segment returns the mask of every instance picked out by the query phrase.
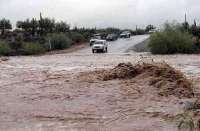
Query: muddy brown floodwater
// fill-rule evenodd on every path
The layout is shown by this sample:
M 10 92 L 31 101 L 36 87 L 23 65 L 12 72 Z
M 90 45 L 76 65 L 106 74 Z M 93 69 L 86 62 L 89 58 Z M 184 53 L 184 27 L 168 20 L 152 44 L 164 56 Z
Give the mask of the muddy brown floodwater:
M 170 119 L 183 111 L 183 102 L 189 100 L 185 98 L 181 99 L 174 96 L 166 97 L 158 97 L 155 89 L 148 87 L 146 81 L 142 77 L 138 78 L 136 82 L 133 81 L 115 80 L 106 81 L 82 79 L 79 74 L 98 69 L 112 68 L 120 63 L 130 62 L 135 65 L 139 61 L 152 61 L 160 62 L 165 61 L 188 76 L 188 78 L 192 79 L 195 86 L 195 92 L 199 93 L 200 59 L 200 55 L 188 55 L 154 56 L 148 53 L 140 53 L 128 52 L 130 53 L 86 54 L 78 52 L 77 53 L 49 55 L 29 57 L 12 57 L 7 61 L 0 62 L 0 130 L 3 131 L 177 131 L 177 123 Z

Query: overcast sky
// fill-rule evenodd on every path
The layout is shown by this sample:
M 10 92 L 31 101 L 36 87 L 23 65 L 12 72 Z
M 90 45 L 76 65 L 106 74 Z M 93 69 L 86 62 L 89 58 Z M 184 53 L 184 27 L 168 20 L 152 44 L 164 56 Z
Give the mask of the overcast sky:
M 65 21 L 72 25 L 90 27 L 108 27 L 131 28 L 135 28 L 137 24 L 139 27 L 143 27 L 148 24 L 153 24 L 157 26 L 162 25 L 166 20 L 171 21 L 175 20 L 179 22 L 184 21 L 184 17 L 185 11 L 188 15 L 188 19 L 191 23 L 196 17 L 197 22 L 200 22 L 200 0 L 0 0 L 0 18 L 6 17 L 12 21 L 12 24 L 18 20 L 22 20 L 33 17 L 39 18 L 40 11 L 45 16 Z

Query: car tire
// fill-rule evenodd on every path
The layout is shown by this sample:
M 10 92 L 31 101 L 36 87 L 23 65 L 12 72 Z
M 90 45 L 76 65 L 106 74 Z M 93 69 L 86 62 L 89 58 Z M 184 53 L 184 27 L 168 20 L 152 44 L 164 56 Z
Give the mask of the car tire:
M 92 50 L 92 53 L 95 53 L 95 50 Z

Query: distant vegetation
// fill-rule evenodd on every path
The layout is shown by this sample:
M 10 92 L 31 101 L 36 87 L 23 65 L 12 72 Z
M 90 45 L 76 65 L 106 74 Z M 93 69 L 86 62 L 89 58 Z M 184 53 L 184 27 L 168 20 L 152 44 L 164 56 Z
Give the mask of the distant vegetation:
M 33 55 L 43 53 L 47 51 L 56 50 L 60 50 L 68 48 L 74 45 L 86 42 L 95 34 L 100 34 L 103 39 L 105 39 L 106 38 L 108 34 L 112 34 L 113 33 L 118 35 L 125 30 L 123 30 L 116 28 L 96 29 L 98 28 L 79 28 L 77 27 L 71 28 L 70 25 L 65 22 L 61 21 L 57 21 L 53 19 L 45 17 L 43 17 L 40 13 L 40 19 L 32 18 L 33 19 L 28 19 L 21 21 L 17 21 L 16 25 L 16 29 L 15 29 L 11 31 L 12 27 L 10 20 L 4 18 L 0 20 L 0 55 Z M 141 29 L 137 28 L 136 30 L 125 29 L 130 31 L 133 35 L 139 35 L 147 33 L 150 30 L 154 28 L 154 26 L 150 25 L 148 25 L 146 29 Z
M 159 32 L 157 32 L 151 35 L 149 45 L 150 51 L 154 54 L 166 54 L 185 53 L 189 54 L 196 53 L 200 53 L 200 40 L 199 42 L 200 34 L 200 27 L 197 26 L 195 21 L 191 27 L 187 22 L 186 22 L 182 24 L 166 23 L 163 30 Z
M 11 31 L 12 27 L 10 20 L 4 18 L 0 20 L 0 32 L 1 30 L 0 39 L 0 55 L 33 55 L 43 53 L 49 51 L 56 50 L 60 50 L 68 48 L 74 45 L 87 42 L 95 34 L 100 34 L 103 39 L 107 39 L 106 38 L 108 34 L 113 34 L 120 35 L 120 33 L 125 31 L 117 28 L 107 28 L 103 29 L 91 28 L 79 28 L 77 27 L 71 28 L 70 25 L 65 22 L 61 21 L 57 21 L 51 18 L 43 17 L 40 13 L 40 19 L 34 19 L 36 18 L 28 19 L 21 21 L 17 21 L 16 25 L 16 29 Z M 169 23 L 165 24 L 164 29 L 158 32 L 153 33 L 150 38 L 148 47 L 153 54 L 163 54 L 186 53 L 200 53 L 200 26 L 197 25 L 195 20 L 193 25 L 189 25 L 187 21 L 182 24 L 175 24 Z M 148 33 L 156 28 L 152 25 L 148 25 L 145 29 L 137 28 L 134 30 L 128 29 L 124 30 L 130 31 L 132 35 L 140 35 Z
M 59 50 L 64 49 L 70 47 L 72 43 L 71 39 L 70 39 L 63 33 L 57 34 L 59 33 L 52 33 L 54 34 L 50 34 L 46 37 L 46 41 L 47 41 L 45 45 L 46 49 L 51 50 Z
M 2 55 L 6 55 L 4 56 L 9 55 L 13 52 L 12 51 L 11 47 L 8 45 L 9 44 L 3 41 L 1 41 L 0 44 L 0 54 Z

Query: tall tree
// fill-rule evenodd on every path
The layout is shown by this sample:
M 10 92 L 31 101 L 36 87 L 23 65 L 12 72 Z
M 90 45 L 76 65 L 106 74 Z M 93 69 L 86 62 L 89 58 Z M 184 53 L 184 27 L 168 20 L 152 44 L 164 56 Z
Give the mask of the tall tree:
M 43 35 L 43 20 L 42 13 L 40 13 L 39 28 L 39 34 L 42 35 Z
M 70 29 L 70 24 L 69 26 L 66 22 L 60 21 L 62 22 L 57 22 L 55 25 L 55 31 L 60 33 L 60 32 L 64 33 L 69 31 Z
M 55 27 L 55 20 L 53 19 L 47 18 L 43 18 L 41 12 L 40 14 L 40 19 L 38 23 L 39 23 L 39 33 L 40 35 L 44 35 L 48 33 L 52 33 L 54 31 Z
M 20 28 L 27 32 L 29 32 L 31 28 L 31 24 L 29 19 L 24 20 L 26 21 L 18 21 L 16 25 L 18 29 L 19 28 Z
M 196 20 L 194 20 L 194 23 L 191 27 L 191 33 L 195 36 L 196 36 L 200 37 L 200 27 L 198 26 L 197 25 Z
M 44 18 L 43 21 L 42 28 L 44 29 L 44 33 L 53 33 L 55 28 L 55 20 L 53 19 L 48 18 Z
M 32 34 L 34 36 L 36 33 L 38 29 L 38 25 L 39 27 L 38 22 L 35 18 L 30 19 L 32 20 L 27 19 L 24 21 L 18 21 L 16 25 L 16 27 L 22 29 L 26 32 L 28 32 Z
M 189 31 L 189 27 L 190 29 L 189 24 L 187 21 L 187 15 L 185 13 L 185 20 L 183 24 L 182 24 L 185 31 Z
M 11 26 L 10 20 L 8 20 L 4 18 L 0 20 L 0 25 L 1 35 L 4 35 L 5 31 L 5 30 L 9 30 L 12 29 L 12 24 Z
M 31 18 L 33 19 L 30 21 L 30 26 L 32 35 L 34 36 L 36 33 L 39 25 L 37 20 L 35 18 Z

